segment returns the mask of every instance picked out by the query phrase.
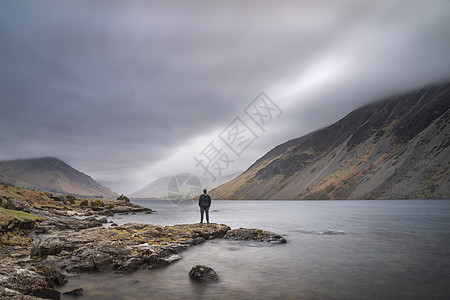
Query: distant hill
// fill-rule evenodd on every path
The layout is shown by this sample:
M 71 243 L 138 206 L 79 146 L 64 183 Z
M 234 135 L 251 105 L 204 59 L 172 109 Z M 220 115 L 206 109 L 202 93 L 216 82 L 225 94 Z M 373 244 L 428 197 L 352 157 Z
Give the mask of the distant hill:
M 355 110 L 333 125 L 289 141 L 274 148 L 257 161 L 238 177 L 214 189 L 210 194 L 216 199 L 392 199 L 415 198 L 450 198 L 450 139 L 449 121 L 450 117 L 450 83 L 426 88 L 373 103 Z
M 131 198 L 144 198 L 153 199 L 170 200 L 169 191 L 172 191 L 173 187 L 169 187 L 169 182 L 173 179 L 175 175 L 173 176 L 163 177 L 153 181 L 149 184 L 141 189 L 130 195 Z M 211 180 L 199 179 L 201 186 L 199 189 L 199 194 L 201 193 L 201 189 L 207 188 L 208 190 L 232 179 L 239 175 L 241 172 L 237 173 L 233 173 L 228 175 L 223 176 L 215 182 L 211 182 Z
M 158 179 L 153 181 L 146 186 L 130 195 L 130 198 L 139 198 L 160 199 L 169 199 L 168 196 L 168 185 L 169 181 L 172 177 L 173 176 L 169 176 L 167 177 L 160 178 Z
M 0 161 L 0 183 L 13 185 L 24 188 L 57 193 L 70 194 L 77 196 L 84 196 L 88 197 L 101 196 L 109 198 L 118 197 L 115 193 L 100 184 L 87 175 L 73 168 L 61 160 L 51 157 L 43 157 L 45 158 L 24 159 L 5 161 Z

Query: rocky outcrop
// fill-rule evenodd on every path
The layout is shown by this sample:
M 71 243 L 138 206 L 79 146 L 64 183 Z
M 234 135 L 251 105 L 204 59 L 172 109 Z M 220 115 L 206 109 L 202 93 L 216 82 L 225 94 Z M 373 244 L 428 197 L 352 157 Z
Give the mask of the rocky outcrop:
M 43 276 L 52 282 L 57 286 L 65 284 L 67 281 L 67 277 L 59 271 L 53 267 L 51 266 L 42 266 L 37 268 L 36 272 Z
M 39 215 L 44 216 L 45 220 L 40 223 L 36 228 L 37 233 L 46 233 L 53 230 L 79 230 L 96 227 L 100 227 L 103 223 L 99 220 L 95 218 L 77 219 L 76 218 L 60 216 L 56 217 L 50 214 L 46 214 L 38 213 Z
M 2 299 L 10 298 L 15 299 L 60 299 L 60 293 L 54 287 L 52 282 L 38 273 L 34 270 L 21 267 L 19 265 L 15 264 L 8 260 L 0 260 L 0 295 Z
M 197 265 L 191 269 L 189 273 L 190 278 L 200 282 L 205 282 L 216 281 L 219 279 L 218 276 L 215 271 L 211 268 L 207 266 L 201 265 Z
M 0 234 L 7 232 L 15 231 L 20 230 L 25 230 L 25 231 L 33 229 L 35 227 L 36 223 L 34 220 L 30 219 L 23 219 L 13 218 L 4 223 L 0 224 Z
M 0 206 L 5 208 L 6 209 L 15 210 L 19 211 L 30 212 L 30 205 L 27 203 L 23 201 L 16 199 L 15 199 L 0 197 Z
M 268 242 L 272 244 L 279 244 L 286 243 L 286 240 L 281 236 L 275 233 L 258 229 L 252 229 L 241 228 L 228 231 L 224 237 L 224 239 L 240 240 L 255 241 L 264 242 Z
M 92 216 L 85 217 L 92 212 L 92 208 L 69 207 L 54 205 L 63 202 L 68 197 L 50 196 L 38 192 L 0 186 L 0 191 L 14 195 L 24 196 L 19 202 L 29 203 L 29 214 L 23 211 L 0 208 L 0 231 L 5 230 L 0 238 L 0 298 L 23 299 L 59 299 L 59 294 L 53 286 L 64 284 L 69 276 L 82 272 L 109 272 L 126 273 L 145 268 L 151 269 L 165 267 L 181 259 L 180 253 L 192 246 L 204 243 L 205 241 L 223 237 L 275 243 L 285 240 L 274 233 L 253 229 L 240 229 L 232 231 L 229 226 L 222 224 L 184 224 L 165 226 L 131 223 L 107 228 L 102 225 L 108 221 L 105 217 L 98 219 Z M 119 205 L 118 211 L 126 212 L 143 211 L 146 210 L 133 204 L 113 201 L 108 209 Z M 193 271 L 200 280 L 213 280 L 213 273 L 206 267 Z M 23 207 L 15 201 L 9 201 L 15 198 L 3 198 L 15 205 L 10 208 L 22 209 Z M 75 290 L 72 295 L 77 295 L 81 291 Z M 10 236 L 10 240 L 4 239 L 5 234 Z M 24 198 L 29 196 L 34 198 Z
M 68 232 L 69 231 L 55 232 L 50 235 L 41 235 L 35 239 L 30 255 L 41 258 L 37 265 L 50 265 L 63 272 L 98 272 L 114 271 L 122 273 L 130 272 L 144 267 L 155 268 L 168 265 L 181 258 L 178 254 L 191 246 L 202 243 L 207 239 L 222 238 L 230 228 L 222 224 L 188 224 L 169 226 L 163 226 L 129 223 L 124 225 L 111 228 L 100 227 Z

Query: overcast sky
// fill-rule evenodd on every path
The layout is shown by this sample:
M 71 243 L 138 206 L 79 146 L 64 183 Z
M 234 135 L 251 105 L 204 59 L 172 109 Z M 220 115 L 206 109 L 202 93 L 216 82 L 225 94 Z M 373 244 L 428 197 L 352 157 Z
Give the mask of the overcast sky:
M 48 156 L 58 157 L 119 193 L 131 193 L 160 177 L 190 172 L 204 179 L 212 176 L 196 165 L 195 157 L 205 163 L 214 146 L 223 151 L 217 157 L 223 168 L 217 178 L 244 170 L 257 159 L 278 144 L 335 122 L 352 110 L 371 101 L 432 83 L 450 80 L 450 0 L 298 1 L 211 1 L 63 1 L 51 0 L 33 1 L 8 0 L 0 2 L 0 160 Z M 261 102 L 260 91 L 270 98 L 260 112 L 264 117 L 252 119 L 246 114 Z M 244 133 L 236 140 L 227 140 L 234 129 Z M 209 171 L 215 171 L 212 160 Z

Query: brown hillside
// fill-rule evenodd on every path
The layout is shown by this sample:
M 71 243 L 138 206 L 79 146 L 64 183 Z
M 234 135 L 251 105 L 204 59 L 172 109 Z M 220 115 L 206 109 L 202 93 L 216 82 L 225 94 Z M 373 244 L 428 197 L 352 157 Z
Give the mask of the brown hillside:
M 218 187 L 211 192 L 212 196 L 217 199 L 375 199 L 430 198 L 450 198 L 449 148 L 450 92 L 450 84 L 426 88 L 406 94 L 373 103 L 355 110 L 333 125 L 277 146 L 257 161 L 246 171 L 236 178 Z

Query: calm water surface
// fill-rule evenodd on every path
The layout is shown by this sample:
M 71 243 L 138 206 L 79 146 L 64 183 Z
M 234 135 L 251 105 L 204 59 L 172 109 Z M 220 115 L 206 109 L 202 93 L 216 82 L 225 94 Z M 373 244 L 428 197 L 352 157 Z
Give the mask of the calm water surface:
M 142 270 L 129 274 L 84 274 L 70 279 L 68 283 L 59 289 L 63 292 L 82 286 L 86 294 L 78 299 L 335 299 L 450 299 L 450 200 L 399 200 L 395 201 L 213 201 L 210 218 L 212 222 L 228 224 L 232 228 L 245 227 L 269 230 L 284 235 L 289 243 L 282 245 L 270 245 L 261 243 L 212 240 L 181 253 L 183 259 L 166 268 L 154 270 Z M 132 222 L 166 225 L 199 222 L 198 206 L 189 202 L 179 205 L 161 201 L 139 201 L 134 202 L 157 210 L 155 214 L 120 215 L 108 219 L 120 224 Z M 199 284 L 189 279 L 188 272 L 195 264 L 205 264 L 215 269 L 220 279 L 217 283 Z M 325 230 L 344 231 L 345 235 L 322 235 Z M 73 299 L 66 295 L 61 299 Z

